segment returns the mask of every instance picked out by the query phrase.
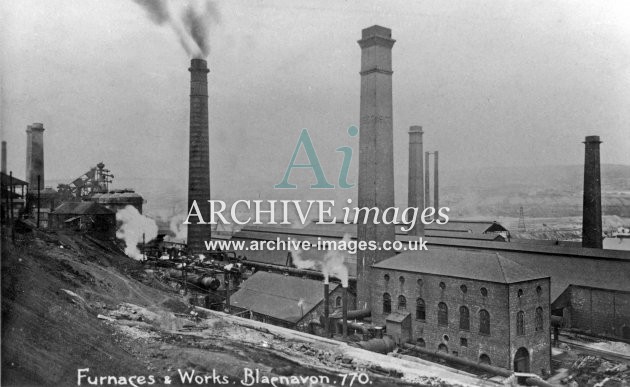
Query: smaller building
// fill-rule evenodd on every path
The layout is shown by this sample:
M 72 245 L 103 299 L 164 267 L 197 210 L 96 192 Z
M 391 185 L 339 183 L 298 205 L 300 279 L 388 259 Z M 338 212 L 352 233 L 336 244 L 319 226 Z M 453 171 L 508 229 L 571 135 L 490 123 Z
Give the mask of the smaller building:
M 26 198 L 28 186 L 27 182 L 0 172 L 1 182 L 1 218 L 3 221 L 10 218 L 12 213 L 14 220 L 25 210 L 26 202 Z
M 572 328 L 599 335 L 630 340 L 630 292 L 611 288 L 583 286 L 571 284 L 551 305 L 553 315 L 563 316 L 563 327 Z
M 271 324 L 313 333 L 317 333 L 320 329 L 320 318 L 324 313 L 324 286 L 322 281 L 274 273 L 259 271 L 242 283 L 240 289 L 231 296 L 230 303 L 230 313 Z M 338 284 L 331 283 L 329 291 L 329 310 L 331 314 L 342 308 L 342 287 Z M 349 309 L 354 309 L 355 297 L 350 291 L 348 295 Z
M 83 231 L 94 235 L 102 239 L 109 239 L 115 237 L 116 223 L 115 212 L 93 202 L 64 202 L 56 208 L 49 216 L 49 229 Z

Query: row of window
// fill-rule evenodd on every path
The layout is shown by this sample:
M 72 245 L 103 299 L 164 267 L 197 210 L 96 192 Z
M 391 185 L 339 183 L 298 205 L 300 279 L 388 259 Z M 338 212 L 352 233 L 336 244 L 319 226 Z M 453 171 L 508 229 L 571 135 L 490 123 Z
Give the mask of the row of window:
M 483 309 L 479 311 L 479 333 L 489 335 L 490 333 L 490 315 L 487 310 Z M 459 311 L 459 329 L 469 331 L 470 329 L 470 312 L 468 307 L 464 306 L 460 306 Z M 437 314 L 438 325 L 448 326 L 448 307 L 445 302 L 438 303 Z M 416 303 L 416 320 L 426 320 L 426 306 L 425 301 L 421 298 L 417 298 Z M 517 313 L 516 325 L 517 323 L 517 335 L 525 335 L 525 315 L 522 310 Z M 537 306 L 535 314 L 535 331 L 543 331 L 543 309 Z M 391 296 L 387 293 L 383 293 L 383 314 L 390 314 L 392 309 L 391 300 Z M 402 311 L 406 309 L 407 300 L 403 295 L 399 295 L 397 309 Z
M 488 355 L 483 353 L 479 356 L 479 363 L 482 364 L 491 365 L 491 361 Z M 441 342 L 438 346 L 438 351 L 446 353 L 448 353 L 448 348 L 446 344 L 442 343 Z M 417 345 L 420 347 L 426 347 L 426 343 L 424 339 L 420 338 L 418 338 L 416 342 L 416 346 Z M 458 355 L 458 351 L 453 351 L 453 353 L 456 357 Z M 467 339 L 463 338 L 460 340 L 464 341 Z M 467 346 L 467 342 L 466 345 L 462 344 L 462 346 Z
M 486 287 L 480 288 L 480 292 L 485 298 L 488 293 Z M 462 284 L 459 289 L 465 294 L 468 290 L 466 285 Z M 404 275 L 399 277 L 399 282 L 401 286 L 404 285 L 405 281 Z M 541 286 L 537 286 L 536 291 L 539 296 L 542 294 L 542 290 Z M 518 297 L 522 297 L 524 293 L 522 289 L 518 289 L 517 294 Z M 446 287 L 446 284 L 444 282 L 440 282 L 439 286 L 443 291 Z M 389 274 L 385 274 L 384 278 L 387 283 L 390 279 Z M 423 284 L 422 279 L 418 279 L 417 283 L 420 288 Z

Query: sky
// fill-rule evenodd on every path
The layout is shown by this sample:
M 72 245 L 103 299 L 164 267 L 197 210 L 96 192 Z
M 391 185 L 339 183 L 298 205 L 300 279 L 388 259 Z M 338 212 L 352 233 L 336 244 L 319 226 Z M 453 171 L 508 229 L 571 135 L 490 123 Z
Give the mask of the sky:
M 210 17 L 209 94 L 212 195 L 236 197 L 260 192 L 273 197 L 273 185 L 280 183 L 302 128 L 308 128 L 327 177 L 334 182 L 342 162 L 337 147 L 350 146 L 355 150 L 348 181 L 357 183 L 358 139 L 349 137 L 346 129 L 359 121 L 360 49 L 357 43 L 362 29 L 377 24 L 390 28 L 395 42 L 393 52 L 394 147 L 396 175 L 406 176 L 409 125 L 423 126 L 425 150 L 439 150 L 442 170 L 504 166 L 582 165 L 585 135 L 601 135 L 602 163 L 630 164 L 630 4 L 626 1 L 489 0 L 485 1 L 352 1 L 232 0 L 215 2 L 216 14 Z M 131 0 L 6 0 L 0 3 L 0 59 L 1 69 L 0 120 L 2 139 L 8 141 L 8 168 L 21 178 L 25 172 L 26 125 L 37 121 L 44 124 L 46 180 L 73 180 L 102 160 L 116 177 L 161 179 L 170 186 L 187 185 L 189 57 L 171 28 L 155 24 L 140 5 Z M 310 182 L 311 176 L 296 176 L 296 182 Z

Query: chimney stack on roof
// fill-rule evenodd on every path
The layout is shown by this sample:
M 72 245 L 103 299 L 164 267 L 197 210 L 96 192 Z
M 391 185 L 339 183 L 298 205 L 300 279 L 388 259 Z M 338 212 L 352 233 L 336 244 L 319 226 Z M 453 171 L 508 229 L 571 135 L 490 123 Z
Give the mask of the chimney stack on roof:
M 424 203 L 425 201 L 423 167 L 423 132 L 421 126 L 411 126 L 409 130 L 409 160 L 408 183 L 408 207 L 413 208 L 418 208 L 418 214 L 421 215 L 425 207 Z M 412 229 L 408 231 L 408 235 L 417 236 L 424 236 L 424 223 L 421 221 L 417 221 Z

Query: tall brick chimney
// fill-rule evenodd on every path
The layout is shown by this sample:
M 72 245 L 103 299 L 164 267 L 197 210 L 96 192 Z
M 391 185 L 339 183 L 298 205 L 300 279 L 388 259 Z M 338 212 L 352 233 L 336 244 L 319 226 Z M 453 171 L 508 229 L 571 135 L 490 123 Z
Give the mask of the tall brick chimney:
M 1 146 L 1 172 L 6 174 L 7 172 L 7 145 L 6 141 L 2 141 Z
M 583 220 L 582 247 L 599 248 L 603 248 L 602 229 L 601 196 L 600 155 L 600 146 L 601 142 L 599 136 L 587 136 L 584 141 L 585 149 L 584 182 L 583 205 Z
M 361 67 L 360 130 L 358 207 L 378 207 L 381 214 L 386 208 L 394 206 L 393 130 L 392 87 L 392 61 L 391 50 L 395 42 L 391 37 L 391 29 L 376 25 L 362 30 L 362 39 L 358 41 L 361 49 Z M 390 257 L 392 252 L 381 251 L 358 251 L 357 256 L 357 308 L 370 308 L 373 284 L 370 277 L 371 265 Z M 357 226 L 358 241 L 375 241 L 380 244 L 387 240 L 393 241 L 395 237 L 395 225 L 373 224 L 375 212 L 371 211 L 366 223 L 360 222 Z
M 26 177 L 30 190 L 36 190 L 38 186 L 38 174 L 41 179 L 41 188 L 43 189 L 45 181 L 44 172 L 44 143 L 43 136 L 44 128 L 42 123 L 34 123 L 27 128 L 27 170 Z
M 430 152 L 425 152 L 425 161 L 424 166 L 425 182 L 424 186 L 425 194 L 425 207 L 430 207 L 431 205 L 430 180 Z
M 209 215 L 210 183 L 209 160 L 209 134 L 208 111 L 208 96 L 207 75 L 209 71 L 205 59 L 192 59 L 189 70 L 191 74 L 190 111 L 189 156 L 188 199 L 188 211 L 195 199 L 205 221 Z M 197 218 L 190 218 L 196 222 L 188 225 L 187 242 L 190 253 L 199 254 L 206 251 L 204 240 L 209 240 L 211 236 L 210 225 L 196 224 Z
M 408 207 L 414 208 L 418 208 L 418 220 L 424 210 L 425 192 L 424 194 L 423 157 L 423 132 L 421 126 L 411 126 L 409 130 L 409 160 L 408 183 Z M 424 236 L 424 223 L 417 220 L 414 227 L 408 233 L 408 235 L 417 236 Z

